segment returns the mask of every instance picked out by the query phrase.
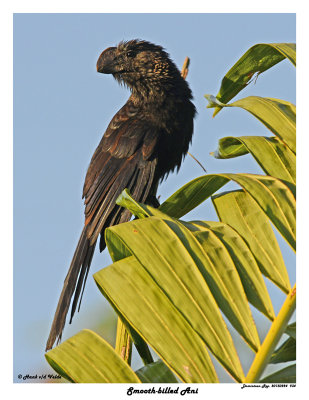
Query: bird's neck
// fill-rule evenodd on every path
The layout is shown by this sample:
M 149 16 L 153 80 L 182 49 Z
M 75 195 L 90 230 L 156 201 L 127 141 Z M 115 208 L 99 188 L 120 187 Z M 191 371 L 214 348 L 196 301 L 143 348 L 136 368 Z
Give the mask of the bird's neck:
M 162 82 L 162 83 L 155 82 L 152 84 L 141 82 L 131 87 L 131 93 L 132 93 L 130 98 L 134 105 L 145 108 L 146 107 L 161 107 L 165 104 L 168 99 L 170 100 L 173 98 L 180 98 L 185 99 L 190 96 L 187 85 L 183 83 L 186 83 L 181 79 L 179 82 L 174 80 Z

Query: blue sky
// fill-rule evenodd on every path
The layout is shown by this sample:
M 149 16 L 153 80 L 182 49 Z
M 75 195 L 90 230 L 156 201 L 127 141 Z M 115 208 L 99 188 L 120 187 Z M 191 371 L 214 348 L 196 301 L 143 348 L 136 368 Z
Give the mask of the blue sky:
M 93 152 L 113 115 L 127 100 L 129 92 L 114 81 L 112 77 L 96 73 L 95 67 L 98 56 L 106 47 L 113 46 L 123 39 L 141 38 L 162 45 L 180 68 L 187 55 L 191 60 L 188 81 L 192 90 L 198 114 L 195 121 L 195 131 L 190 151 L 206 168 L 209 173 L 222 172 L 262 172 L 249 155 L 233 160 L 216 160 L 208 154 L 216 149 L 219 138 L 226 136 L 257 135 L 268 135 L 266 128 L 243 110 L 225 109 L 212 119 L 212 110 L 206 109 L 205 93 L 217 94 L 223 76 L 245 51 L 255 43 L 296 42 L 295 14 L 15 14 L 14 19 L 14 380 L 18 383 L 17 374 L 51 371 L 44 359 L 45 344 L 62 285 L 83 224 L 83 205 L 81 193 L 86 170 Z M 285 60 L 260 76 L 255 84 L 250 84 L 237 98 L 253 95 L 280 98 L 295 103 L 295 68 Z M 109 314 L 109 307 L 89 276 L 80 313 L 73 319 L 73 324 L 64 330 L 64 339 L 86 327 L 95 329 L 97 319 Z M 187 181 L 203 174 L 202 169 L 188 156 L 178 175 L 172 174 L 159 188 L 161 202 Z M 209 200 L 190 214 L 187 219 L 218 220 Z M 291 250 L 279 239 L 292 283 L 295 279 L 295 262 Z M 111 263 L 107 251 L 101 254 L 97 250 L 92 263 L 92 273 Z M 282 299 L 273 304 L 276 312 L 280 306 Z

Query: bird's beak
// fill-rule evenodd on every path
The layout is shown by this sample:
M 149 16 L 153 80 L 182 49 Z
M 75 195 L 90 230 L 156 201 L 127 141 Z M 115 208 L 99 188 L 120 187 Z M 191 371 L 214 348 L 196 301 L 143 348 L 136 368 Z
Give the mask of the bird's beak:
M 96 65 L 97 71 L 98 72 L 102 73 L 109 74 L 116 72 L 116 68 L 118 64 L 116 59 L 115 54 L 116 47 L 109 47 L 103 51 L 99 57 Z

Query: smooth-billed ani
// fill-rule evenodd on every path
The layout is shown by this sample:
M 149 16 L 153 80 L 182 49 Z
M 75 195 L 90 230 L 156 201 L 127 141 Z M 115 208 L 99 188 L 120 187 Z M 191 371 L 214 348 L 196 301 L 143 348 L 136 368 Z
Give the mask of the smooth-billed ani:
M 157 205 L 156 193 L 159 182 L 176 168 L 178 170 L 191 142 L 193 131 L 193 120 L 196 112 L 193 104 L 191 90 L 174 63 L 162 47 L 140 40 L 133 40 L 122 42 L 116 47 L 110 47 L 102 52 L 97 62 L 97 71 L 106 74 L 112 74 L 117 81 L 131 88 L 131 95 L 125 105 L 118 111 L 109 124 L 91 160 L 86 176 L 83 191 L 85 202 L 85 224 L 71 263 L 58 304 L 45 350 L 51 349 L 56 340 L 60 340 L 71 301 L 73 296 L 70 322 L 80 301 L 98 237 L 100 235 L 100 252 L 105 248 L 104 232 L 107 227 L 131 220 L 131 215 L 127 210 L 116 205 L 116 199 L 124 189 L 128 188 L 135 199 L 140 202 Z

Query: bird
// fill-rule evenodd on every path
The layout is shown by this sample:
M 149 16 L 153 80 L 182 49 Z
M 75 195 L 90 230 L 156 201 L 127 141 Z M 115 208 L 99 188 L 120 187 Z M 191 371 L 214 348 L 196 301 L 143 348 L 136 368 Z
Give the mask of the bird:
M 174 170 L 178 171 L 192 141 L 196 109 L 192 101 L 192 91 L 177 67 L 163 47 L 140 39 L 121 41 L 116 47 L 109 47 L 100 54 L 96 66 L 97 72 L 104 74 L 111 74 L 117 82 L 129 89 L 131 93 L 129 98 L 122 108 L 114 115 L 92 157 L 85 178 L 82 197 L 85 205 L 85 222 L 64 283 L 46 345 L 46 352 L 60 342 L 68 313 L 71 304 L 70 324 L 78 304 L 79 309 L 88 273 L 99 236 L 99 249 L 101 253 L 106 246 L 104 235 L 105 229 L 111 226 L 129 221 L 132 216 L 128 210 L 116 204 L 116 200 L 124 189 L 128 189 L 135 201 L 158 207 L 157 190 L 159 184 Z

